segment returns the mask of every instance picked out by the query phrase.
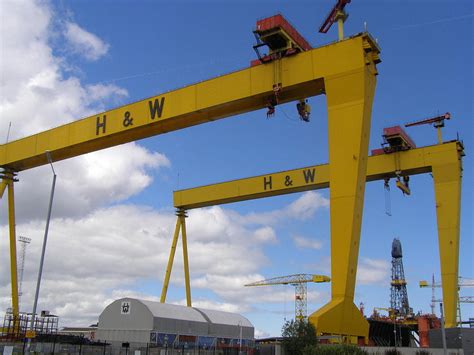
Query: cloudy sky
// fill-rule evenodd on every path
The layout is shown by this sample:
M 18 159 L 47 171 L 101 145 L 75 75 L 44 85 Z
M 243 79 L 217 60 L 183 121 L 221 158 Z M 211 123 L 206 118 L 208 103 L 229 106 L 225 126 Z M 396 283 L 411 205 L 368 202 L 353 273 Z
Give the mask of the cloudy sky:
M 123 296 L 159 299 L 175 221 L 172 199 L 172 190 L 327 162 L 326 110 L 324 97 L 310 98 L 313 111 L 309 125 L 298 121 L 292 104 L 282 106 L 271 121 L 266 119 L 264 110 L 112 148 L 54 164 L 58 177 L 39 306 L 59 315 L 63 326 L 93 324 L 106 304 Z M 335 39 L 335 30 L 323 37 L 314 31 L 333 1 L 228 2 L 154 1 L 59 1 L 5 0 L 0 1 L 0 142 L 10 141 L 133 101 L 248 66 L 254 57 L 252 29 L 256 19 L 281 11 L 315 47 Z M 292 287 L 244 288 L 244 284 L 261 279 L 297 273 L 320 273 L 330 275 L 329 191 L 318 191 L 190 211 L 187 226 L 194 306 L 244 313 L 256 326 L 258 336 L 279 335 L 284 318 L 291 319 L 294 308 Z M 376 6 L 373 0 L 351 4 L 346 33 L 361 32 L 365 21 L 383 49 L 373 118 L 370 148 L 379 148 L 382 128 L 449 111 L 453 116 L 444 133 L 451 140 L 459 131 L 468 151 L 473 141 L 472 108 L 472 5 L 471 1 L 447 1 L 424 2 L 389 2 Z M 371 183 L 367 187 L 355 303 L 364 302 L 366 309 L 389 306 L 390 248 L 393 237 L 402 239 L 410 301 L 415 311 L 429 312 L 430 291 L 417 289 L 417 281 L 439 275 L 434 200 L 430 176 L 412 178 L 413 197 L 405 198 L 392 188 L 391 197 L 392 217 L 386 216 L 383 183 Z M 21 309 L 31 312 L 52 176 L 50 167 L 41 167 L 20 173 L 16 187 L 17 235 L 32 238 L 27 246 L 22 287 Z M 467 277 L 473 277 L 472 250 L 472 159 L 468 153 L 465 162 L 460 273 Z M 0 312 L 10 306 L 10 295 L 6 205 L 4 198 L 0 210 Z M 184 304 L 182 255 L 178 247 L 167 301 Z M 309 285 L 309 314 L 330 299 L 330 285 Z M 435 131 L 426 127 L 409 131 L 419 145 L 435 143 Z M 474 311 L 463 306 L 464 315 Z

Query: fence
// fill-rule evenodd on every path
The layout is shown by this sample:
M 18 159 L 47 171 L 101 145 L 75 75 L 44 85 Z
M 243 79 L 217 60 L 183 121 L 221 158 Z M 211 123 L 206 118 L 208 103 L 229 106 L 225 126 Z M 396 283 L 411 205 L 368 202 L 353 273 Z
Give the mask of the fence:
M 31 344 L 29 351 L 30 354 L 41 355 L 50 355 L 54 354 L 63 355 L 239 355 L 238 349 L 210 349 L 206 350 L 200 349 L 188 349 L 184 348 L 178 349 L 155 347 L 149 345 L 141 346 L 131 346 L 128 348 L 106 344 L 97 344 L 93 345 L 54 343 L 36 342 Z M 28 354 L 28 347 L 26 342 L 22 343 L 0 343 L 0 354 L 10 354 L 14 355 L 21 354 Z M 256 352 L 249 350 L 241 350 L 240 355 L 256 355 Z

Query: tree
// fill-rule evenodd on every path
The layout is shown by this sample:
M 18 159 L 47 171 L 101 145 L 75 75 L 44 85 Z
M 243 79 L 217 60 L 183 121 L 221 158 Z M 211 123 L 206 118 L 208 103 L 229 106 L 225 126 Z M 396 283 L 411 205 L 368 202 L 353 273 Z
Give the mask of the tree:
M 286 321 L 282 328 L 283 346 L 287 354 L 298 355 L 303 355 L 303 349 L 308 346 L 314 346 L 317 344 L 317 340 L 316 329 L 311 323 L 306 320 L 293 320 L 289 321 Z

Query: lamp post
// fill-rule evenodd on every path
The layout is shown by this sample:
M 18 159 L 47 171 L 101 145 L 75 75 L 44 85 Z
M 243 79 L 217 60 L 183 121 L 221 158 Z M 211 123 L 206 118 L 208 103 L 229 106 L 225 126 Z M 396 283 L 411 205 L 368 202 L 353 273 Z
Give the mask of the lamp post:
M 443 308 L 443 304 L 444 303 L 440 302 L 440 315 L 442 339 L 442 342 L 444 355 L 447 355 L 446 334 L 445 332 L 444 315 Z
M 43 268 L 46 249 L 48 235 L 53 203 L 56 180 L 56 174 L 52 163 L 52 159 L 49 151 L 46 151 L 46 156 L 52 170 L 53 176 L 51 191 L 46 223 L 41 256 L 37 282 L 34 302 L 30 328 L 33 333 L 35 328 L 35 320 L 38 300 L 41 282 Z M 28 338 L 28 343 L 27 350 L 29 353 L 31 342 L 31 338 Z M 34 332 L 32 336 L 36 336 Z
M 241 353 L 242 347 L 242 325 L 241 321 L 238 322 L 239 328 L 239 355 L 241 355 L 242 351 Z

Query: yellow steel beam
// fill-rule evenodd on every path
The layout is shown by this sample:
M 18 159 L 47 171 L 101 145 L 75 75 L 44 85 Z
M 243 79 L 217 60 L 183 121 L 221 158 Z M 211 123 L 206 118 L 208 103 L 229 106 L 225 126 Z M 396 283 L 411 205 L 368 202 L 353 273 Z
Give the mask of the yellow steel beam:
M 12 311 L 14 318 L 15 323 L 18 319 L 19 313 L 18 279 L 17 268 L 16 235 L 15 211 L 14 198 L 14 187 L 15 175 L 11 172 L 4 172 L 3 180 L 7 187 L 8 193 L 8 213 L 9 217 L 10 255 L 11 287 L 12 301 Z
M 323 307 L 309 316 L 308 320 L 322 333 L 339 334 L 350 337 L 363 337 L 368 341 L 369 325 L 353 301 L 354 295 L 365 187 L 372 104 L 375 91 L 376 75 L 371 66 L 366 66 L 349 75 L 326 78 L 325 82 L 328 111 L 328 131 L 330 174 L 330 215 L 331 237 L 331 260 L 336 260 L 331 265 L 331 301 Z
M 460 223 L 461 184 L 462 174 L 462 162 L 458 157 L 460 152 L 450 151 L 440 151 L 433 155 L 433 167 L 432 172 L 434 181 L 438 227 L 438 238 L 439 246 L 444 310 L 446 326 L 448 328 L 457 326 L 456 317 L 456 313 L 458 298 L 458 265 L 459 255 Z
M 258 176 L 187 189 L 179 190 L 174 192 L 174 206 L 178 208 L 191 209 L 261 198 L 313 190 L 328 188 L 330 184 L 329 164 L 323 164 Z M 441 145 L 436 145 L 418 148 L 396 153 L 377 155 L 368 157 L 366 181 L 382 180 L 386 178 L 395 178 L 397 170 L 403 175 L 414 175 L 433 172 L 432 166 L 437 163 L 433 160 L 433 156 L 437 156 L 441 153 L 458 154 L 461 147 L 458 142 L 449 142 Z
M 275 77 L 274 64 L 255 66 L 152 97 L 95 115 L 21 139 L 0 145 L 0 167 L 19 171 L 47 164 L 45 151 L 50 151 L 53 161 L 65 159 L 86 153 L 140 139 L 250 111 L 264 108 L 273 92 L 273 86 Z M 278 60 L 278 77 L 282 88 L 279 98 L 280 103 L 287 102 L 324 93 L 326 79 L 358 71 L 367 65 L 375 69 L 374 63 L 379 63 L 378 47 L 368 34 L 360 34 L 349 39 Z
M 5 190 L 7 186 L 7 185 L 6 181 L 2 179 L 0 182 L 0 199 L 2 198 Z
M 190 307 L 192 306 L 191 295 L 190 281 L 189 266 L 188 257 L 187 242 L 187 238 L 185 220 L 185 216 L 183 215 L 179 217 L 181 219 L 182 237 L 183 259 L 183 263 L 185 279 L 186 298 L 187 306 Z
M 177 243 L 179 238 L 179 234 L 181 226 L 181 219 L 179 215 L 178 215 L 175 229 L 171 247 L 170 254 L 165 275 L 165 277 L 162 290 L 160 302 L 165 304 L 166 300 L 167 292 L 172 269 L 176 250 Z
M 308 318 L 320 333 L 340 334 L 349 337 L 363 337 L 368 339 L 369 325 L 353 302 L 358 254 L 367 165 L 368 138 L 370 134 L 370 120 L 377 73 L 375 66 L 379 58 L 373 56 L 374 51 L 367 52 L 363 51 L 353 52 L 357 63 L 349 70 L 324 76 L 324 88 L 327 98 L 328 112 L 330 172 L 331 188 L 330 202 L 331 214 L 331 246 L 332 260 L 338 260 L 338 264 L 332 263 L 332 299 L 330 303 Z M 273 180 L 263 178 L 263 190 L 273 190 Z M 286 175 L 282 183 L 289 188 L 292 184 Z M 307 180 L 311 172 L 307 172 L 304 176 Z M 346 61 L 343 57 L 337 59 Z
M 367 166 L 366 181 L 372 181 L 395 177 L 397 173 L 404 175 L 413 175 L 433 172 L 436 197 L 436 202 L 440 251 L 440 262 L 443 281 L 443 291 L 445 306 L 446 323 L 448 327 L 455 326 L 456 322 L 456 300 L 457 290 L 456 285 L 458 274 L 459 232 L 461 177 L 462 170 L 461 159 L 464 154 L 462 145 L 458 140 L 445 143 L 389 154 L 376 155 L 368 157 Z M 189 209 L 274 196 L 329 187 L 330 183 L 330 164 L 325 164 L 242 179 L 189 189 L 174 191 L 174 203 L 177 208 Z M 345 300 L 346 290 L 342 291 L 343 296 L 339 303 L 348 308 L 348 315 L 355 315 L 351 303 Z M 352 259 L 353 274 L 358 264 Z M 332 244 L 332 250 L 340 246 Z M 350 323 L 358 319 L 349 319 Z M 333 298 L 335 292 L 339 291 L 333 289 Z M 342 256 L 337 259 L 339 264 Z M 336 317 L 345 317 L 341 314 Z M 350 255 L 346 258 L 355 257 Z

